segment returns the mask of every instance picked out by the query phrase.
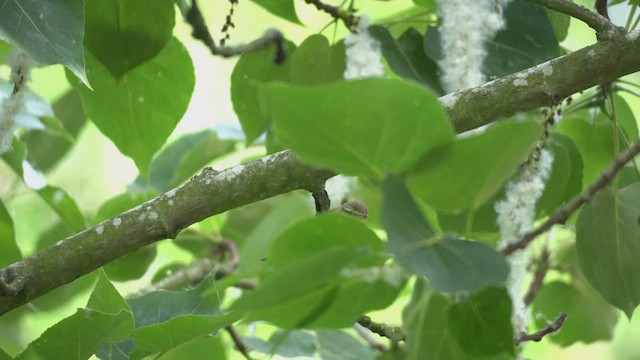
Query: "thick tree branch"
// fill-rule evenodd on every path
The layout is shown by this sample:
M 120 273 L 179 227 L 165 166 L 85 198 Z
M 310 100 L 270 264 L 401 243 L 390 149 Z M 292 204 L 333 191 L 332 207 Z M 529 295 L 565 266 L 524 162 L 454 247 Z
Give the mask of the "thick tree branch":
M 206 170 L 185 185 L 170 191 L 139 206 L 70 237 L 28 258 L 0 270 L 0 315 L 9 311 L 120 257 L 159 240 L 173 237 L 184 228 L 208 217 L 237 207 L 297 189 L 316 191 L 323 187 L 324 181 L 335 174 L 328 171 L 315 169 L 302 163 L 289 152 L 285 151 L 218 173 L 212 170 Z M 502 117 L 544 106 L 549 106 L 574 93 L 640 70 L 640 32 L 635 32 L 589 47 L 530 69 L 496 80 L 477 88 L 463 90 L 440 98 L 448 113 L 450 119 L 460 132 L 481 126 Z M 515 79 L 519 85 L 526 81 L 526 86 L 514 85 Z
M 532 68 L 495 80 L 476 88 L 464 89 L 440 98 L 458 132 L 462 132 L 482 126 L 498 118 L 508 116 L 519 112 L 556 104 L 568 96 L 578 92 L 640 70 L 640 32 L 636 31 L 625 35 L 622 35 L 608 41 L 604 41 L 564 56 L 549 61 Z
M 10 310 L 75 279 L 99 267 L 149 244 L 168 238 L 173 238 L 184 228 L 213 215 L 244 205 L 297 189 L 313 191 L 323 187 L 325 180 L 335 175 L 331 172 L 312 168 L 303 164 L 290 152 L 285 151 L 242 165 L 218 172 L 208 168 L 187 183 L 122 214 L 102 222 L 80 233 L 67 238 L 40 252 L 0 271 L 0 281 L 18 293 L 14 296 L 8 292 L 0 295 L 0 315 Z
M 612 23 L 605 17 L 585 7 L 570 0 L 526 0 L 528 1 L 558 12 L 563 13 L 580 20 L 596 31 L 599 39 L 607 39 L 624 33 L 625 29 L 617 26 Z M 606 10 L 606 1 L 605 3 L 605 12 Z

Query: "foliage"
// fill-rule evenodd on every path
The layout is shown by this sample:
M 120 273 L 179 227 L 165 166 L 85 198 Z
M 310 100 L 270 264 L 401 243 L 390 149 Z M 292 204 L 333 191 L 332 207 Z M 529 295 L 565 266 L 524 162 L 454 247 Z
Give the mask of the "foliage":
M 436 1 L 414 0 L 411 9 L 394 13 L 368 29 L 380 45 L 387 73 L 384 77 L 344 81 L 345 42 L 325 33 L 311 34 L 297 44 L 285 40 L 288 53 L 284 64 L 274 64 L 272 47 L 246 50 L 236 61 L 231 76 L 230 98 L 245 138 L 241 140 L 207 129 L 167 141 L 186 111 L 197 81 L 193 61 L 174 28 L 176 9 L 189 16 L 191 1 L 32 0 L 0 2 L 0 55 L 20 50 L 42 65 L 60 64 L 67 68 L 63 95 L 51 103 L 28 91 L 11 151 L 3 154 L 0 209 L 0 281 L 0 303 L 12 310 L 10 265 L 25 259 L 48 260 L 38 251 L 54 250 L 77 235 L 85 236 L 96 250 L 118 254 L 114 261 L 97 253 L 90 256 L 62 254 L 88 270 L 68 286 L 58 283 L 37 299 L 27 299 L 34 307 L 57 316 L 57 322 L 28 344 L 18 334 L 29 316 L 26 305 L 0 317 L 0 333 L 15 333 L 0 341 L 0 358 L 33 359 L 56 355 L 76 359 L 172 359 L 233 357 L 234 346 L 246 356 L 302 356 L 326 359 L 513 359 L 525 348 L 511 324 L 512 302 L 508 294 L 509 258 L 496 247 L 499 236 L 494 205 L 504 197 L 506 184 L 535 158 L 539 146 L 547 147 L 555 157 L 551 175 L 536 209 L 535 219 L 542 222 L 601 177 L 604 170 L 639 139 L 629 87 L 637 84 L 616 79 L 567 100 L 558 97 L 546 112 L 524 108 L 482 131 L 459 135 L 449 118 L 452 103 L 444 95 L 437 65 L 442 56 Z M 541 281 L 533 295 L 531 333 L 542 330 L 562 312 L 569 314 L 560 332 L 543 340 L 566 346 L 612 339 L 620 310 L 630 319 L 640 302 L 640 207 L 640 172 L 632 160 L 611 183 L 589 195 L 587 205 L 531 245 L 531 282 Z M 570 36 L 568 17 L 536 5 L 536 1 L 514 0 L 505 10 L 505 26 L 488 45 L 483 71 L 492 80 L 524 70 L 517 86 L 526 91 L 527 69 L 562 55 L 561 40 Z M 50 175 L 73 149 L 89 121 L 124 155 L 132 159 L 140 173 L 126 191 L 91 210 L 80 207 L 65 184 L 51 184 Z M 274 189 L 241 165 L 222 172 L 201 168 L 246 157 L 246 147 L 263 156 L 255 164 L 275 167 L 273 154 L 288 148 L 301 162 L 282 175 L 312 185 L 303 165 L 357 178 L 342 201 L 363 201 L 371 218 L 343 209 L 314 213 L 309 196 L 296 189 L 312 191 L 320 208 L 319 189 L 296 185 Z M 14 220 L 20 192 L 16 183 L 21 181 L 49 207 L 56 220 L 44 227 L 34 251 L 23 245 Z M 158 258 L 157 239 L 148 240 L 145 247 L 113 249 L 113 230 L 129 228 L 122 216 L 146 209 L 137 223 L 149 224 L 148 233 L 159 231 L 179 249 Z M 228 205 L 196 206 L 204 191 L 172 197 L 198 180 L 231 195 Z M 252 1 L 274 18 L 302 25 L 293 1 Z M 86 306 L 65 317 L 56 308 L 92 288 Z M 337 6 L 330 12 L 339 27 L 353 19 L 350 8 Z M 376 322 L 350 329 L 372 311 L 393 319 L 389 324 Z M 143 288 L 133 296 L 123 297 L 124 282 L 134 280 Z M 14 84 L 0 81 L 0 100 L 10 99 Z M 234 201 L 237 188 L 252 194 L 252 202 Z M 262 187 L 279 196 L 262 199 Z M 128 239 L 140 236 L 132 230 L 118 235 Z M 358 0 L 356 9 L 366 10 L 370 3 Z M 635 12 L 638 1 L 630 0 L 626 4 Z M 232 13 L 240 10 L 236 1 L 230 1 Z M 543 249 L 553 256 L 538 258 Z

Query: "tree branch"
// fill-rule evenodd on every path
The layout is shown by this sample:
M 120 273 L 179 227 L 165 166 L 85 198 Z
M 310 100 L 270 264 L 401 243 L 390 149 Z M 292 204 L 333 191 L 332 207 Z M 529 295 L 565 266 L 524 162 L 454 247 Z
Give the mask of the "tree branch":
M 532 303 L 542 286 L 548 270 L 549 268 L 549 262 L 550 254 L 547 248 L 545 246 L 538 261 L 538 265 L 534 274 L 534 278 L 531 284 L 527 293 L 524 298 L 524 305 L 527 307 Z
M 326 180 L 335 175 L 330 171 L 315 169 L 303 164 L 290 152 L 284 151 L 220 172 L 207 169 L 187 183 L 130 210 L 65 239 L 28 258 L 22 260 L 0 271 L 0 281 L 18 293 L 5 292 L 0 295 L 0 315 L 83 275 L 99 267 L 149 244 L 168 238 L 173 238 L 183 229 L 192 224 L 219 213 L 280 194 L 299 189 L 311 191 L 321 188 Z
M 457 131 L 462 132 L 479 127 L 502 117 L 506 117 L 519 112 L 556 104 L 570 95 L 634 72 L 640 71 L 640 30 L 628 34 L 615 37 L 609 41 L 601 42 L 517 73 L 492 81 L 476 88 L 464 89 L 444 96 L 440 99 Z
M 198 7 L 196 0 L 192 0 L 192 6 L 183 10 L 185 21 L 191 25 L 192 29 L 192 37 L 203 42 L 210 50 L 213 55 L 217 55 L 225 57 L 231 57 L 240 55 L 246 52 L 256 51 L 264 48 L 273 43 L 275 47 L 274 61 L 277 65 L 285 61 L 286 55 L 286 48 L 283 35 L 278 30 L 270 29 L 265 32 L 264 36 L 250 43 L 233 47 L 218 47 L 212 37 L 209 31 L 205 21 Z
M 303 189 L 313 192 L 321 188 L 326 180 L 335 175 L 330 171 L 314 169 L 302 163 L 291 152 L 285 151 L 217 173 L 209 168 L 189 182 L 124 213 L 107 220 L 5 268 L 0 271 L 0 315 L 9 311 L 120 257 L 159 240 L 173 237 L 184 228 L 208 217 L 237 207 L 297 189 Z M 475 128 L 512 114 L 554 104 L 574 93 L 640 70 L 640 32 L 635 32 L 586 48 L 473 89 L 466 89 L 440 98 L 452 122 L 459 132 Z M 514 86 L 515 79 L 519 85 L 526 79 L 527 86 Z
M 330 15 L 335 19 L 342 20 L 347 28 L 351 28 L 351 26 L 355 24 L 355 19 L 351 11 L 345 9 L 339 6 L 330 5 L 324 3 L 319 0 L 304 0 L 307 4 L 314 5 L 317 9 L 326 13 Z
M 567 313 L 561 313 L 557 319 L 552 323 L 548 324 L 547 326 L 540 330 L 532 334 L 520 333 L 516 339 L 516 345 L 526 341 L 532 341 L 539 342 L 545 336 L 549 334 L 557 331 L 560 329 L 567 317 Z
M 597 32 L 598 39 L 601 40 L 608 39 L 615 36 L 623 34 L 627 31 L 624 28 L 616 26 L 605 17 L 581 5 L 569 0 L 526 0 L 528 1 L 558 12 L 566 14 L 582 21 Z
M 631 160 L 640 153 L 640 139 L 630 147 L 625 152 L 618 155 L 610 166 L 603 171 L 596 181 L 591 184 L 583 193 L 575 197 L 569 202 L 562 207 L 556 210 L 541 226 L 526 234 L 519 241 L 510 243 L 501 250 L 504 255 L 508 255 L 519 249 L 523 249 L 538 236 L 549 230 L 554 224 L 564 224 L 575 211 L 581 206 L 589 201 L 598 191 L 602 189 L 615 177 L 619 170 L 623 168 L 625 164 Z
M 393 341 L 402 341 L 405 339 L 405 335 L 403 331 L 400 327 L 396 327 L 392 326 L 382 323 L 377 323 L 371 320 L 370 316 L 362 316 L 356 323 L 376 334 L 380 336 L 385 337 Z

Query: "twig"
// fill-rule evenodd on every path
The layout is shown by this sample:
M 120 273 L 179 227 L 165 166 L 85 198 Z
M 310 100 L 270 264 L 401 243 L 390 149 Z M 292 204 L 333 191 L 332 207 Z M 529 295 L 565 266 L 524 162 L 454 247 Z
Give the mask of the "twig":
M 545 277 L 549 268 L 549 260 L 550 254 L 547 247 L 545 247 L 540 257 L 537 268 L 534 275 L 534 278 L 530 286 L 528 291 L 523 300 L 526 307 L 530 305 L 537 294 L 541 288 Z
M 602 16 L 608 20 L 610 20 L 610 18 L 608 14 L 608 1 L 606 0 L 596 0 L 594 6 L 597 12 Z
M 591 200 L 594 195 L 608 184 L 624 166 L 628 162 L 640 153 L 640 141 L 637 141 L 623 153 L 619 154 L 608 168 L 604 170 L 596 181 L 592 183 L 586 191 L 575 197 L 564 206 L 556 210 L 541 226 L 526 234 L 519 241 L 508 244 L 502 251 L 503 255 L 508 255 L 519 249 L 523 249 L 538 236 L 549 230 L 554 224 L 564 224 L 575 211 L 581 206 Z
M 616 26 L 603 16 L 569 0 L 526 0 L 528 1 L 545 7 L 555 11 L 569 15 L 582 21 L 592 28 L 596 31 L 599 39 L 609 39 L 615 36 L 627 32 L 624 28 Z
M 377 323 L 372 321 L 370 317 L 366 316 L 363 316 L 357 320 L 357 324 L 358 324 L 368 329 L 372 332 L 380 336 L 385 337 L 393 341 L 402 341 L 405 339 L 405 335 L 403 331 L 400 327 L 395 327 L 382 323 Z
M 353 326 L 354 330 L 374 349 L 379 351 L 384 352 L 388 351 L 387 347 L 383 344 L 379 342 L 371 336 L 371 332 L 367 329 L 358 323 L 355 323 Z
M 205 21 L 197 5 L 197 0 L 192 0 L 192 6 L 187 9 L 184 14 L 185 21 L 191 25 L 192 29 L 192 36 L 196 39 L 202 41 L 210 50 L 213 55 L 219 55 L 225 57 L 231 57 L 240 55 L 246 52 L 256 51 L 266 47 L 272 43 L 274 44 L 276 51 L 274 55 L 274 63 L 281 64 L 286 58 L 286 48 L 283 35 L 277 30 L 271 29 L 267 30 L 262 37 L 250 43 L 233 47 L 218 47 L 215 43 L 209 31 Z
M 526 341 L 530 341 L 539 342 L 545 336 L 551 333 L 553 333 L 559 330 L 563 324 L 567 317 L 567 313 L 561 313 L 558 317 L 554 322 L 549 324 L 542 329 L 532 334 L 520 333 L 516 339 L 516 345 Z
M 225 330 L 229 333 L 236 348 L 246 359 L 250 360 L 252 359 L 249 353 L 250 350 L 236 331 L 233 325 L 227 325 L 226 327 L 225 325 Z
M 326 13 L 330 15 L 336 19 L 342 20 L 348 28 L 355 24 L 355 19 L 352 12 L 341 7 L 327 4 L 323 3 L 319 0 L 304 0 L 307 4 L 314 5 L 317 9 Z
M 314 199 L 316 213 L 319 214 L 325 212 L 329 210 L 331 205 L 330 203 L 330 199 L 328 195 L 328 194 L 324 188 L 321 189 L 313 192 L 312 191 L 312 195 Z

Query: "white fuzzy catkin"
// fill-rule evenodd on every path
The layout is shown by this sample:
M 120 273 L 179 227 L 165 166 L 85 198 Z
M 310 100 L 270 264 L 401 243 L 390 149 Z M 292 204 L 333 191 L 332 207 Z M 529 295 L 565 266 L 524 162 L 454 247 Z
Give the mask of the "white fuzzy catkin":
M 491 40 L 505 25 L 501 10 L 512 0 L 437 0 L 438 12 L 442 22 L 439 29 L 443 56 L 438 63 L 441 72 L 440 79 L 445 90 L 449 93 L 465 88 L 478 86 L 484 83 L 486 79 L 482 71 L 483 63 L 487 54 L 485 46 L 487 41 Z
M 13 133 L 16 131 L 16 123 L 15 118 L 22 108 L 24 101 L 24 96 L 26 84 L 30 77 L 31 61 L 27 55 L 20 51 L 15 51 L 11 56 L 9 62 L 11 69 L 10 81 L 14 86 L 12 93 L 2 101 L 2 105 L 0 109 L 0 155 L 11 149 Z
M 384 68 L 381 61 L 382 57 L 381 48 L 379 42 L 369 34 L 368 29 L 370 18 L 364 13 L 360 18 L 353 32 L 348 35 L 345 39 L 346 55 L 346 69 L 344 73 L 344 79 L 354 79 L 370 77 L 379 77 L 384 75 Z
M 535 204 L 542 194 L 550 174 L 553 161 L 553 154 L 546 149 L 542 148 L 537 159 L 532 159 L 524 168 L 521 174 L 507 184 L 506 195 L 505 199 L 495 204 L 496 215 L 501 234 L 500 249 L 509 243 L 519 240 L 522 236 L 532 229 L 535 218 Z M 507 288 L 512 301 L 512 322 L 515 334 L 526 332 L 529 320 L 529 313 L 522 298 L 523 281 L 526 273 L 527 259 L 525 250 L 519 250 L 510 255 L 508 259 L 511 269 L 507 284 Z

